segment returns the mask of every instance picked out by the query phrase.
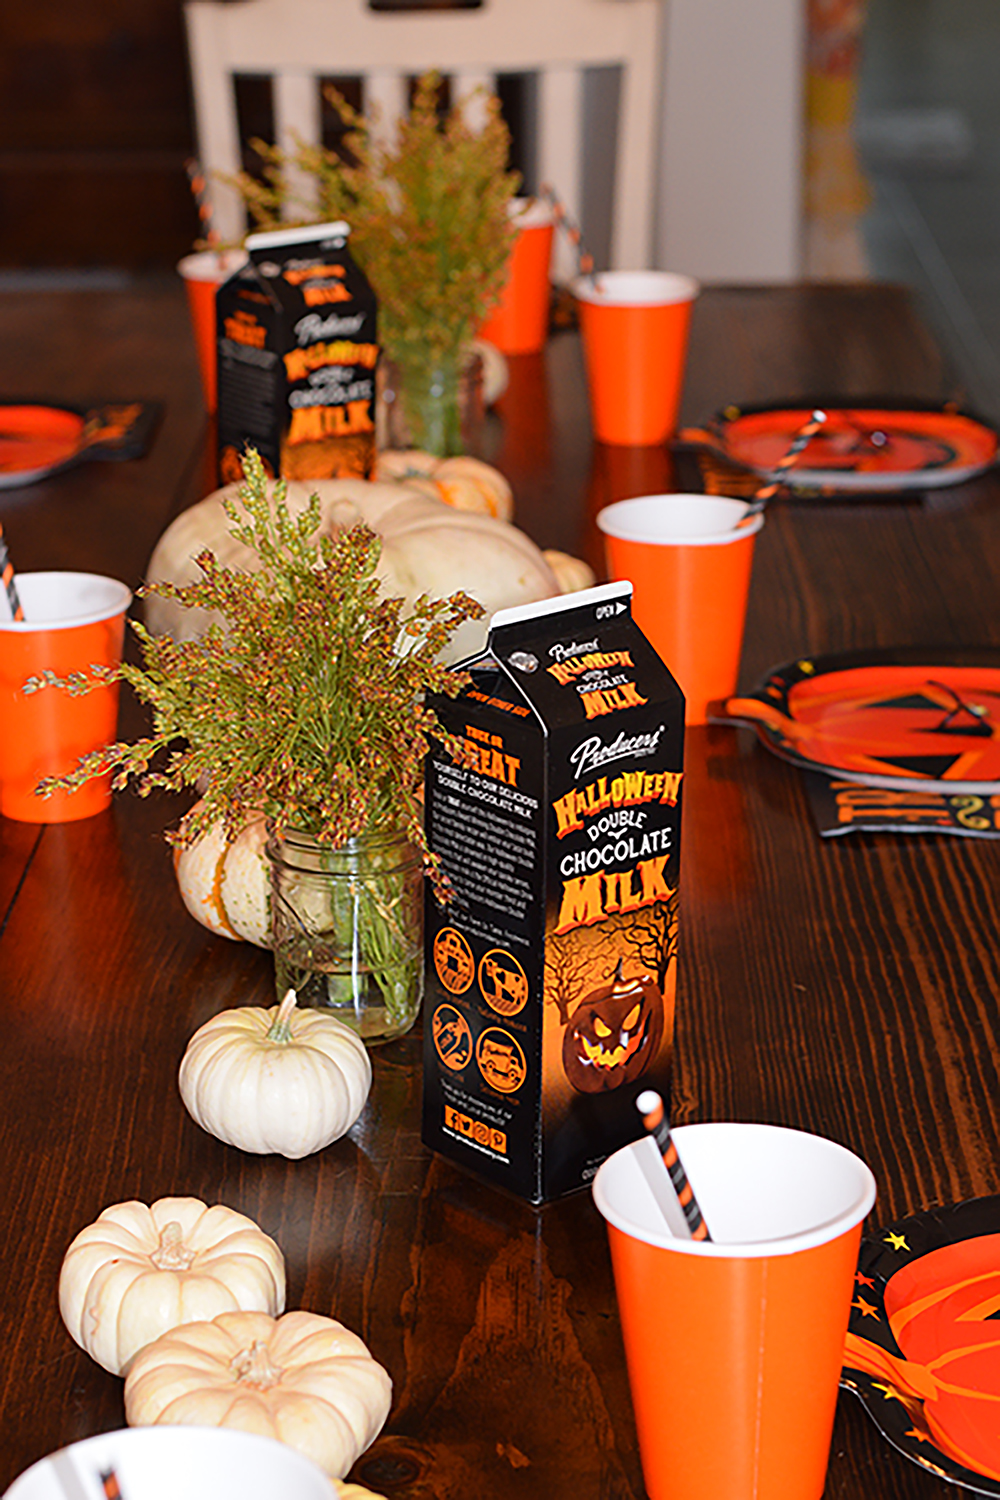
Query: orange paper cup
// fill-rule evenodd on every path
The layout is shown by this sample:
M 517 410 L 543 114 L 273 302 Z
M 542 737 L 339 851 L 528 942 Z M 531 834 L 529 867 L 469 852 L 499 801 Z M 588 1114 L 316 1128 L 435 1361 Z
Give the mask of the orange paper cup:
M 512 249 L 507 281 L 499 304 L 481 328 L 479 337 L 494 344 L 504 354 L 538 353 L 543 349 L 548 329 L 550 294 L 550 267 L 554 228 L 552 212 L 543 202 L 515 198 L 510 208 L 518 228 L 518 234 Z
M 184 257 L 176 268 L 185 281 L 206 409 L 210 413 L 215 413 L 217 406 L 217 364 L 215 299 L 218 286 L 243 265 L 247 259 L 245 251 L 236 249 L 225 251 L 203 251 Z
M 711 1243 L 672 1237 L 649 1184 L 664 1174 L 654 1141 L 648 1137 L 614 1154 L 599 1170 L 592 1192 L 606 1221 L 644 1476 L 650 1500 L 820 1500 L 823 1491 L 862 1224 L 875 1199 L 875 1181 L 865 1163 L 838 1144 L 807 1133 L 759 1124 L 715 1123 L 676 1128 L 673 1138 L 713 1238 Z
M 696 494 L 668 494 L 623 500 L 599 512 L 596 523 L 604 533 L 609 573 L 612 580 L 630 580 L 633 585 L 632 617 L 685 692 L 687 724 L 706 723 L 710 704 L 736 692 L 756 535 L 764 521 L 760 512 L 740 527 L 749 507 L 744 501 Z
M 22 622 L 0 617 L 0 814 L 15 820 L 39 824 L 78 821 L 103 810 L 111 803 L 110 777 L 94 779 L 73 793 L 57 792 L 44 799 L 34 789 L 43 778 L 70 773 L 81 757 L 115 740 L 119 687 L 114 683 L 77 696 L 52 685 L 26 695 L 22 689 L 27 680 L 50 670 L 61 678 L 94 665 L 116 667 L 121 661 L 125 614 L 132 597 L 128 588 L 117 580 L 81 572 L 18 573 L 17 586 L 26 617 Z
M 664 272 L 620 271 L 579 278 L 573 284 L 582 332 L 594 435 L 601 442 L 639 446 L 663 443 L 675 433 L 687 354 L 691 309 L 700 287 L 689 277 Z

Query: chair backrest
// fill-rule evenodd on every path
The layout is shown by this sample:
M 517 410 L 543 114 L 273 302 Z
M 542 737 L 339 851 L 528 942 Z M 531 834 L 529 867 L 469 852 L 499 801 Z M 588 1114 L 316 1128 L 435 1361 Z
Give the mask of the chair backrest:
M 311 143 L 321 139 L 321 77 L 362 77 L 365 108 L 376 102 L 386 131 L 404 111 L 409 78 L 433 67 L 451 79 L 453 95 L 462 99 L 480 84 L 493 89 L 498 74 L 534 74 L 537 78 L 537 177 L 554 188 L 569 214 L 579 223 L 585 163 L 582 155 L 584 70 L 607 65 L 621 68 L 616 132 L 610 265 L 617 268 L 647 267 L 653 255 L 655 144 L 658 117 L 659 23 L 663 0 L 485 0 L 481 8 L 445 11 L 373 12 L 365 0 L 242 0 L 238 3 L 188 0 L 185 10 L 201 167 L 208 173 L 236 174 L 242 162 L 234 76 L 267 74 L 272 80 L 277 144 L 288 147 L 296 137 Z M 219 230 L 226 239 L 240 238 L 246 225 L 240 195 L 213 179 L 213 202 Z M 565 244 L 556 274 L 570 270 Z

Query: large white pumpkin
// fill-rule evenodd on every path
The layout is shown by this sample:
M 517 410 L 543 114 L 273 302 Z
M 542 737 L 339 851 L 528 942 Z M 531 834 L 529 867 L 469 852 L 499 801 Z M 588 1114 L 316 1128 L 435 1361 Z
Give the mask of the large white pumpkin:
M 280 1314 L 285 1305 L 285 1266 L 280 1248 L 250 1218 L 221 1204 L 210 1207 L 196 1198 L 163 1198 L 149 1206 L 134 1200 L 110 1206 L 74 1238 L 63 1260 L 59 1282 L 59 1308 L 72 1338 L 109 1372 L 121 1375 L 137 1351 L 176 1325 L 234 1310 Z
M 539 548 L 519 529 L 487 515 L 457 509 L 398 483 L 340 479 L 287 482 L 287 505 L 293 517 L 304 511 L 312 494 L 320 496 L 322 533 L 330 534 L 363 520 L 383 541 L 378 572 L 386 594 L 413 602 L 423 594 L 442 599 L 462 589 L 476 599 L 485 611 L 484 619 L 464 623 L 451 639 L 445 658 L 451 663 L 482 648 L 489 617 L 496 609 L 537 601 L 560 593 L 557 578 Z M 187 584 L 201 577 L 194 558 L 208 546 L 222 565 L 251 572 L 259 563 L 254 554 L 231 535 L 223 501 L 237 497 L 239 485 L 230 485 L 212 494 L 177 517 L 158 542 L 147 568 L 147 581 Z M 174 601 L 152 595 L 145 602 L 147 624 L 154 633 L 168 633 L 176 639 L 191 639 L 203 633 L 212 617 L 206 612 L 180 608 Z
M 295 1310 L 276 1320 L 259 1314 L 226 1314 L 207 1322 L 189 1324 L 163 1336 L 138 1354 L 125 1384 L 125 1416 L 130 1426 L 163 1424 L 231 1427 L 280 1440 L 299 1450 L 335 1478 L 342 1478 L 377 1436 L 389 1413 L 392 1385 L 386 1370 L 373 1359 L 362 1340 L 334 1319 Z

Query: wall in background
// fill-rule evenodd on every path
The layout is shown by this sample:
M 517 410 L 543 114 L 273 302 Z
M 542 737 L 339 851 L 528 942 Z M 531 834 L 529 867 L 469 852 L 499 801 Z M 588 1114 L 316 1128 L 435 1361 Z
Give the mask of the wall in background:
M 766 282 L 798 277 L 801 270 L 805 0 L 666 0 L 663 75 L 663 128 L 660 191 L 659 265 L 709 281 Z
M 193 148 L 180 0 L 44 0 L 44 4 L 5 4 L 0 22 L 0 265 L 7 267 L 114 265 L 133 267 L 172 264 L 189 248 L 198 228 L 183 163 Z

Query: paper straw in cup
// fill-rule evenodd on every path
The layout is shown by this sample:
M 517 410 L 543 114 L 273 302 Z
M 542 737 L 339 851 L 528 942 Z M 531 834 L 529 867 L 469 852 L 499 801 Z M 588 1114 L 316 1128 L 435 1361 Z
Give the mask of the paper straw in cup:
M 13 565 L 11 561 L 2 523 L 0 523 L 0 579 L 2 583 L 11 619 L 20 620 L 24 618 L 23 608 L 20 599 Z
M 636 1098 L 636 1106 L 642 1116 L 644 1125 L 656 1144 L 671 1185 L 684 1216 L 684 1227 L 688 1236 L 702 1240 L 711 1238 L 709 1231 L 677 1150 L 666 1116 L 661 1096 L 653 1090 L 645 1090 Z
M 632 617 L 679 684 L 686 697 L 686 724 L 705 723 L 711 702 L 733 695 L 737 684 L 756 533 L 764 523 L 763 513 L 749 516 L 746 501 L 697 494 L 670 494 L 625 500 L 599 511 L 596 523 L 604 534 L 610 579 L 633 582 Z
M 207 250 L 186 256 L 178 264 L 177 269 L 185 282 L 206 410 L 213 414 L 217 407 L 217 364 L 215 299 L 218 286 L 242 266 L 248 257 L 242 248 L 223 251 Z
M 649 1137 L 615 1153 L 599 1170 L 592 1189 L 595 1201 L 606 1221 L 645 1483 L 650 1500 L 701 1500 L 710 1495 L 730 1500 L 820 1500 L 823 1491 L 862 1223 L 876 1198 L 873 1176 L 862 1160 L 835 1143 L 810 1134 L 766 1125 L 720 1123 L 678 1127 L 674 1135 L 713 1233 L 712 1242 L 673 1237 L 666 1227 L 639 1161 Z
M 548 330 L 550 297 L 550 267 L 554 229 L 554 217 L 549 205 L 539 200 L 514 199 L 510 207 L 518 232 L 511 254 L 507 279 L 499 304 L 480 329 L 480 337 L 492 343 L 504 354 L 538 353 L 543 348 Z
M 699 290 L 698 282 L 688 277 L 665 272 L 640 271 L 603 272 L 597 277 L 580 277 L 573 283 L 582 333 L 594 435 L 601 442 L 639 446 L 663 443 L 675 433 L 686 362 L 691 311 Z
M 782 487 L 787 472 L 795 466 L 798 460 L 813 438 L 827 420 L 826 412 L 817 408 L 795 434 L 788 448 L 773 470 L 771 480 L 758 489 L 751 500 L 747 514 L 741 524 L 746 525 L 748 519 L 763 509 L 766 505 Z
M 18 574 L 24 620 L 0 617 L 0 814 L 16 820 L 41 824 L 81 820 L 107 808 L 111 797 L 109 776 L 92 780 L 73 793 L 59 791 L 43 799 L 34 790 L 42 779 L 69 774 L 83 756 L 114 741 L 117 722 L 118 684 L 103 685 L 80 696 L 49 686 L 25 695 L 24 682 L 51 670 L 61 679 L 75 672 L 87 673 L 91 665 L 117 666 L 121 659 L 125 614 L 131 600 L 130 590 L 118 580 L 85 573 L 52 572 Z

